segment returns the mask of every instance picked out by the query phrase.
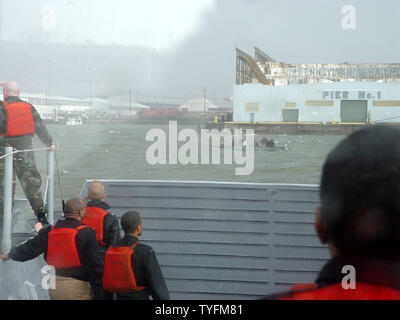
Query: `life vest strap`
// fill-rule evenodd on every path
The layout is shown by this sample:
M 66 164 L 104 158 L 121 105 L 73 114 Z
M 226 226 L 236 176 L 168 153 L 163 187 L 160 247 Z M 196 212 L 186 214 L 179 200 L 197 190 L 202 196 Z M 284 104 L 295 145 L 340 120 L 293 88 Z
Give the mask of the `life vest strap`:
M 82 226 L 78 226 L 77 228 L 72 228 L 75 229 L 78 231 L 82 229 L 88 227 L 84 225 L 80 225 Z M 51 225 L 50 231 L 51 231 L 55 228 L 54 224 L 52 227 Z
M 138 241 L 134 243 L 129 247 L 133 250 L 134 250 L 134 249 L 137 245 L 137 244 L 141 243 Z
M 139 291 L 141 291 L 147 288 L 146 286 L 139 286 L 134 290 L 133 290 L 134 292 Z M 134 251 L 134 249 L 140 242 L 138 241 L 134 243 L 129 247 Z
M 293 285 L 291 288 L 292 291 L 301 291 L 306 290 L 317 289 L 318 287 L 319 286 L 315 283 L 310 283 L 312 284 L 301 284 Z

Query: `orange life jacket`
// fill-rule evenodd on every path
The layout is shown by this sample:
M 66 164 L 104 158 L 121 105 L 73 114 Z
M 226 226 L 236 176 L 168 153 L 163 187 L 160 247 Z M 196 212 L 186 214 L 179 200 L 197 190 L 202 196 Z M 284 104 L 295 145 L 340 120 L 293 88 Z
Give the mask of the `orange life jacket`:
M 105 256 L 105 260 L 103 278 L 103 286 L 105 290 L 113 292 L 126 292 L 139 291 L 144 289 L 144 286 L 141 287 L 137 286 L 136 279 L 133 270 L 131 262 L 131 258 L 135 247 L 139 242 L 137 242 L 129 247 L 112 247 L 108 249 Z
M 280 298 L 283 300 L 400 300 L 400 290 L 380 285 L 371 284 L 362 282 L 356 282 L 356 289 L 343 289 L 341 283 L 333 284 L 319 288 L 314 284 L 294 286 L 292 288 L 291 296 Z
M 25 102 L 14 102 L 9 104 L 4 100 L 4 109 L 6 113 L 7 121 L 6 127 L 6 131 L 5 135 L 9 137 L 14 137 L 23 135 L 32 134 L 35 132 L 35 123 L 33 118 L 31 105 Z
M 48 264 L 57 268 L 65 268 L 78 267 L 82 266 L 79 256 L 75 241 L 78 231 L 86 227 L 87 226 L 80 226 L 76 228 L 60 228 L 54 229 L 54 225 L 48 234 L 48 241 L 47 258 L 46 260 Z
M 108 245 L 103 241 L 104 235 L 104 218 L 108 213 L 108 212 L 100 208 L 96 207 L 86 207 L 85 212 L 86 210 L 86 215 L 84 219 L 83 218 L 82 223 L 96 230 L 96 236 L 98 243 L 102 244 L 103 245 Z

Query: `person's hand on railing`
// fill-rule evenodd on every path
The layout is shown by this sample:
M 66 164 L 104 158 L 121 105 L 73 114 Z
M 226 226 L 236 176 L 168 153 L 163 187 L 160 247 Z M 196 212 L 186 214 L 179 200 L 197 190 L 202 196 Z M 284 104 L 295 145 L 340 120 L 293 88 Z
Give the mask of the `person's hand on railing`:
M 34 227 L 36 232 L 38 233 L 42 228 L 43 230 L 43 226 L 41 222 L 37 222 L 39 223 L 36 223 Z
M 38 221 L 38 222 L 42 224 L 42 226 L 46 225 L 50 224 L 49 223 L 46 216 L 47 211 L 45 209 L 41 209 L 36 212 L 35 213 L 37 217 Z
M 56 150 L 56 146 L 54 144 L 52 145 L 51 145 L 50 149 L 51 151 L 55 151 Z
M 7 253 L 3 254 L 0 254 L 0 259 L 4 261 L 9 259 L 9 257 Z

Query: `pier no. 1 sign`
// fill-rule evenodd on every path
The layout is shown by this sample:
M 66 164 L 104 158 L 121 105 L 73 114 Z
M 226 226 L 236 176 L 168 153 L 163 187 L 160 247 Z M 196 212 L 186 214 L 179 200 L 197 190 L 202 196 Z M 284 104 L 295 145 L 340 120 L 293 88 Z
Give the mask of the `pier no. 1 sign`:
M 359 100 L 372 99 L 376 99 L 380 100 L 382 95 L 380 90 L 371 90 L 367 91 L 363 90 L 349 90 L 345 91 L 329 90 L 324 90 L 322 93 L 322 97 L 324 100 L 327 99 L 349 100 Z

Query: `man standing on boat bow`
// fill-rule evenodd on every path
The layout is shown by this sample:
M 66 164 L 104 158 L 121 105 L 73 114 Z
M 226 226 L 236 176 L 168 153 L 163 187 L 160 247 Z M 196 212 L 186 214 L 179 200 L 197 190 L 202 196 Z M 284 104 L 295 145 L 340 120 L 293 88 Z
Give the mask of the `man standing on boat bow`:
M 22 150 L 33 149 L 32 144 L 32 138 L 35 133 L 43 144 L 55 150 L 52 138 L 47 129 L 44 125 L 40 116 L 36 109 L 30 104 L 19 98 L 20 90 L 17 82 L 13 81 L 7 82 L 0 82 L 0 86 L 3 86 L 3 101 L 0 101 L 0 156 L 4 156 L 4 147 L 10 146 L 18 150 Z M 40 189 L 42 182 L 40 174 L 36 167 L 34 153 L 30 151 L 15 154 L 13 164 L 14 170 L 21 184 L 23 191 L 39 221 L 44 224 L 48 224 L 46 216 L 46 210 Z M 4 187 L 4 169 L 5 163 L 3 158 L 0 161 L 0 232 L 2 231 L 3 217 L 3 209 L 4 205 L 3 201 Z M 15 191 L 15 174 L 13 180 L 13 195 Z

